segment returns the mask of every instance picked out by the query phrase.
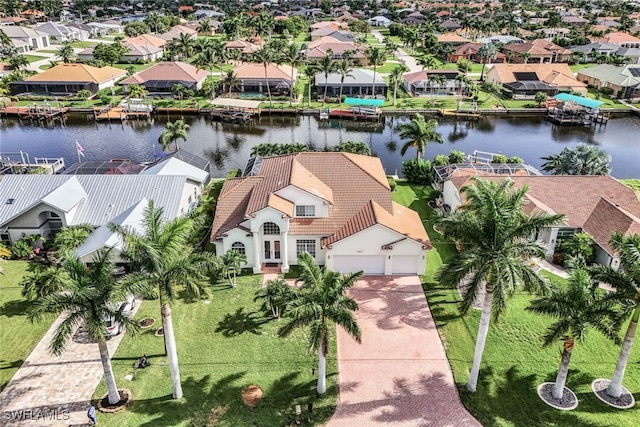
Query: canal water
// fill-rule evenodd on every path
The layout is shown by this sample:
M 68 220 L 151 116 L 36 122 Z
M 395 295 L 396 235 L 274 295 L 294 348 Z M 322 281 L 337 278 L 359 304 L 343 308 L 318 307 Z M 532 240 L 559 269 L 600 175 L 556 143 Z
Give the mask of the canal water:
M 244 166 L 253 146 L 262 143 L 303 143 L 312 145 L 316 149 L 328 149 L 342 142 L 359 141 L 367 143 L 381 160 L 388 174 L 400 174 L 402 161 L 415 156 L 415 150 L 409 149 L 403 158 L 400 154 L 402 142 L 396 129 L 398 124 L 410 120 L 406 117 L 384 117 L 380 123 L 329 120 L 321 122 L 316 116 L 263 116 L 248 124 L 232 124 L 215 122 L 204 116 L 184 116 L 185 121 L 190 125 L 187 141 L 178 141 L 181 148 L 211 159 L 213 177 L 222 177 L 231 168 L 240 168 Z M 448 154 L 453 148 L 469 154 L 477 150 L 522 157 L 527 163 L 539 168 L 543 161 L 541 157 L 560 152 L 565 147 L 572 147 L 582 142 L 596 145 L 612 155 L 612 175 L 618 178 L 640 178 L 640 117 L 625 116 L 609 120 L 609 124 L 592 127 L 562 127 L 549 123 L 542 117 L 485 117 L 478 121 L 469 122 L 438 118 L 439 125 L 437 130 L 443 137 L 445 144 L 429 144 L 424 158 L 432 158 L 437 154 Z M 83 147 L 85 156 L 82 160 L 102 160 L 126 158 L 136 162 L 150 161 L 163 153 L 157 142 L 167 120 L 177 120 L 179 116 L 160 116 L 151 121 L 131 121 L 123 123 L 96 123 L 84 114 L 71 114 L 64 125 L 42 126 L 29 121 L 6 118 L 0 119 L 0 153 L 24 151 L 32 157 L 64 157 L 67 166 L 78 161 L 76 141 Z

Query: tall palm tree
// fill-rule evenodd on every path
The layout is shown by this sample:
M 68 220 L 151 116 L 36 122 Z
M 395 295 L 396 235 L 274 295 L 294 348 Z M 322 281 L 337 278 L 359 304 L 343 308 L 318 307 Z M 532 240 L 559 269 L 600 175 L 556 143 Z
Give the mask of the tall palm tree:
M 409 141 L 405 143 L 401 149 L 401 154 L 403 157 L 409 147 L 416 147 L 416 158 L 422 157 L 429 142 L 434 142 L 442 144 L 444 141 L 441 134 L 435 131 L 438 125 L 436 120 L 432 119 L 425 121 L 424 116 L 418 115 L 409 122 L 399 124 L 396 128 L 400 131 L 399 136 L 402 138 L 409 139 Z
M 617 398 L 621 396 L 623 379 L 640 318 L 640 235 L 636 234 L 625 236 L 617 232 L 611 236 L 610 244 L 620 259 L 620 268 L 616 270 L 607 266 L 596 266 L 591 270 L 594 278 L 613 287 L 620 298 L 628 302 L 630 319 L 612 378 L 607 390 L 609 396 Z
M 195 38 L 190 35 L 191 34 L 185 33 L 180 33 L 178 37 L 174 38 L 175 42 L 175 47 L 178 53 L 184 58 L 185 62 L 188 62 L 190 56 L 193 51 L 195 44 Z
M 179 139 L 183 139 L 186 143 L 187 137 L 187 130 L 189 129 L 189 125 L 182 120 L 177 120 L 174 122 L 169 122 L 165 125 L 165 129 L 159 138 L 159 142 L 162 146 L 165 151 L 167 150 L 172 143 L 175 143 L 175 151 L 179 150 L 178 141 Z
M 607 296 L 605 292 L 598 288 L 598 282 L 591 279 L 588 272 L 583 269 L 574 269 L 569 277 L 567 288 L 553 288 L 549 294 L 539 297 L 532 301 L 527 310 L 555 317 L 557 321 L 550 326 L 543 338 L 545 346 L 549 346 L 560 340 L 565 341 L 560 364 L 552 394 L 554 399 L 558 400 L 562 399 L 569 368 L 570 361 L 575 341 L 583 341 L 589 329 L 596 329 L 606 337 L 617 343 L 620 341 L 618 334 L 620 326 L 620 318 L 615 299 Z
M 177 96 L 178 96 L 180 104 L 180 108 L 182 109 L 182 102 L 183 98 L 187 92 L 187 87 L 181 83 L 176 83 L 171 87 L 171 91 Z
M 291 78 L 290 97 L 290 106 L 292 105 L 293 99 L 295 92 L 294 87 L 295 89 L 294 72 L 298 66 L 302 65 L 305 61 L 305 56 L 301 52 L 300 47 L 295 43 L 290 43 L 283 52 L 281 58 L 283 62 L 289 64 L 291 67 L 290 80 Z
M 201 34 L 210 35 L 212 35 L 212 29 L 211 24 L 209 19 L 204 19 L 206 20 L 201 21 L 196 28 L 196 31 Z
M 343 91 L 343 87 L 345 78 L 350 77 L 354 78 L 352 73 L 353 69 L 350 65 L 349 61 L 343 57 L 335 66 L 335 70 L 340 76 L 340 86 L 338 103 L 341 104 L 342 97 Z
M 545 161 L 542 165 L 542 169 L 555 175 L 608 175 L 611 170 L 610 166 L 611 156 L 605 151 L 594 145 L 589 145 L 580 143 L 575 148 L 565 147 L 559 154 L 542 157 Z
M 445 85 L 446 87 L 447 79 L 444 75 L 438 74 L 433 74 L 428 77 L 428 79 L 429 83 L 432 89 L 433 100 L 435 100 L 440 88 Z M 432 87 L 435 86 L 435 89 Z
M 321 268 L 308 253 L 304 252 L 299 256 L 298 265 L 300 269 L 300 276 L 297 280 L 303 284 L 295 298 L 287 305 L 285 313 L 289 322 L 278 330 L 278 336 L 287 337 L 295 330 L 301 327 L 309 327 L 309 341 L 308 348 L 309 352 L 318 352 L 318 376 L 316 392 L 323 395 L 326 391 L 326 358 L 329 346 L 329 339 L 330 321 L 341 327 L 360 344 L 361 340 L 361 331 L 352 313 L 358 309 L 358 303 L 344 294 L 362 275 L 362 271 L 345 275 Z
M 33 310 L 28 315 L 33 321 L 41 320 L 48 313 L 67 314 L 57 328 L 49 345 L 49 350 L 56 356 L 60 356 L 79 325 L 84 324 L 91 340 L 97 342 L 108 391 L 108 401 L 111 405 L 118 403 L 120 399 L 113 372 L 107 344 L 108 335 L 105 324 L 105 318 L 111 318 L 135 331 L 135 323 L 123 312 L 124 304 L 118 307 L 114 305 L 116 298 L 115 280 L 113 274 L 114 264 L 108 251 L 98 253 L 89 266 L 85 265 L 78 257 L 69 257 L 61 267 L 69 277 L 69 283 L 64 292 L 53 293 L 39 298 Z
M 311 105 L 311 95 L 313 83 L 316 74 L 320 71 L 316 64 L 307 64 L 307 65 L 304 70 L 304 74 L 308 79 L 308 107 L 312 106 Z
M 374 46 L 366 49 L 365 54 L 367 58 L 368 64 L 373 67 L 372 92 L 372 96 L 375 97 L 375 86 L 376 72 L 378 67 L 384 64 L 386 58 L 386 54 L 384 49 L 380 47 Z
M 332 57 L 332 52 L 330 49 L 326 54 L 319 59 L 315 65 L 316 72 L 321 72 L 325 78 L 325 86 L 323 98 L 323 106 L 326 101 L 328 85 L 328 76 L 335 71 L 335 63 Z
M 183 287 L 187 294 L 193 297 L 199 297 L 207 292 L 205 285 L 207 281 L 207 273 L 214 267 L 214 258 L 209 254 L 195 252 L 193 246 L 187 243 L 198 227 L 190 217 L 179 217 L 170 221 L 165 221 L 162 208 L 156 207 L 151 200 L 144 212 L 144 231 L 140 233 L 128 228 L 110 223 L 110 228 L 121 236 L 124 246 L 121 256 L 131 262 L 132 270 L 123 280 L 122 287 L 134 295 L 158 292 L 165 344 L 173 385 L 173 398 L 178 399 L 182 397 L 178 359 L 171 313 L 171 304 L 178 294 L 178 286 Z
M 484 81 L 484 74 L 486 63 L 487 63 L 494 59 L 497 54 L 497 50 L 495 46 L 491 43 L 483 43 L 481 47 L 478 49 L 477 56 L 480 60 L 482 64 L 482 68 L 481 72 L 480 81 Z
M 438 62 L 434 55 L 430 54 L 425 54 L 416 60 L 416 63 L 422 67 L 422 70 L 427 69 L 435 68 L 437 66 Z
M 275 59 L 275 52 L 268 47 L 264 46 L 252 54 L 252 58 L 253 62 L 259 63 L 263 65 L 264 69 L 264 74 L 265 84 L 267 88 L 270 109 L 272 105 L 272 99 L 269 82 L 268 75 L 268 67 Z
M 62 44 L 60 48 L 57 49 L 57 54 L 60 59 L 64 63 L 69 63 L 74 62 L 75 56 L 76 56 L 73 48 L 70 42 L 68 40 Z
M 225 76 L 221 79 L 221 83 L 222 87 L 227 89 L 230 97 L 233 90 L 239 88 L 241 84 L 241 80 L 238 78 L 233 69 L 226 71 Z
M 209 72 L 209 77 L 211 80 L 211 99 L 215 99 L 215 87 L 213 74 L 215 68 L 219 61 L 215 51 L 210 45 L 204 45 L 196 56 L 194 62 L 194 63 L 198 69 L 207 69 Z M 207 40 L 205 39 L 198 39 L 201 40 Z
M 529 59 L 531 58 L 531 54 L 527 52 L 524 52 L 520 54 L 520 56 L 522 59 L 524 64 L 527 64 Z
M 521 287 L 528 291 L 540 292 L 546 288 L 546 283 L 532 268 L 527 260 L 533 257 L 545 257 L 545 248 L 529 239 L 536 230 L 547 228 L 561 221 L 562 215 L 539 214 L 529 217 L 524 211 L 525 197 L 528 187 L 516 189 L 512 180 L 505 179 L 498 183 L 474 178 L 474 184 L 463 187 L 462 191 L 467 201 L 451 215 L 440 219 L 439 226 L 443 234 L 449 236 L 460 245 L 463 249 L 438 271 L 437 278 L 441 284 L 453 287 L 464 284 L 461 306 L 461 314 L 467 314 L 478 297 L 482 296 L 482 312 L 476 342 L 474 358 L 469 380 L 466 386 L 468 390 L 475 392 L 491 316 L 498 318 L 506 309 L 507 298 Z
M 391 85 L 393 86 L 393 106 L 396 105 L 398 85 L 403 82 L 403 74 L 411 70 L 405 64 L 401 64 L 393 68 L 389 76 Z

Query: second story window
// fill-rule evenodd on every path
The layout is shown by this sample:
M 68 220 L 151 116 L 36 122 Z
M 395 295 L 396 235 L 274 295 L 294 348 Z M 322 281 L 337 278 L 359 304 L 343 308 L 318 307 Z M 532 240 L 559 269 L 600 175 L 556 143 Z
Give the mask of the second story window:
M 299 217 L 314 217 L 315 215 L 315 206 L 313 205 L 297 205 L 296 208 L 296 216 Z

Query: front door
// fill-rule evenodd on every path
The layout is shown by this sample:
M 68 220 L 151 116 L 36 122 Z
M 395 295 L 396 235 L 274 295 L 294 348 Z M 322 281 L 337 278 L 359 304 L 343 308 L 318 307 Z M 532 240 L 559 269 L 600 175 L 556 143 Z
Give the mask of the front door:
M 264 262 L 278 262 L 281 260 L 280 241 L 279 239 L 264 239 Z

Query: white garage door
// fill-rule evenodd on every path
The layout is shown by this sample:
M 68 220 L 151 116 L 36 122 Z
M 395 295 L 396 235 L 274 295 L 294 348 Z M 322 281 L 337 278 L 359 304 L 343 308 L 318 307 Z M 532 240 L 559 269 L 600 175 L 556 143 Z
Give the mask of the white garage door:
M 347 273 L 360 271 L 362 270 L 366 274 L 384 274 L 385 260 L 385 255 L 378 256 L 376 255 L 345 256 L 334 256 L 333 270 L 342 273 Z
M 418 261 L 419 257 L 413 256 L 394 256 L 392 260 L 393 260 L 392 269 L 392 274 L 416 274 L 418 270 Z

